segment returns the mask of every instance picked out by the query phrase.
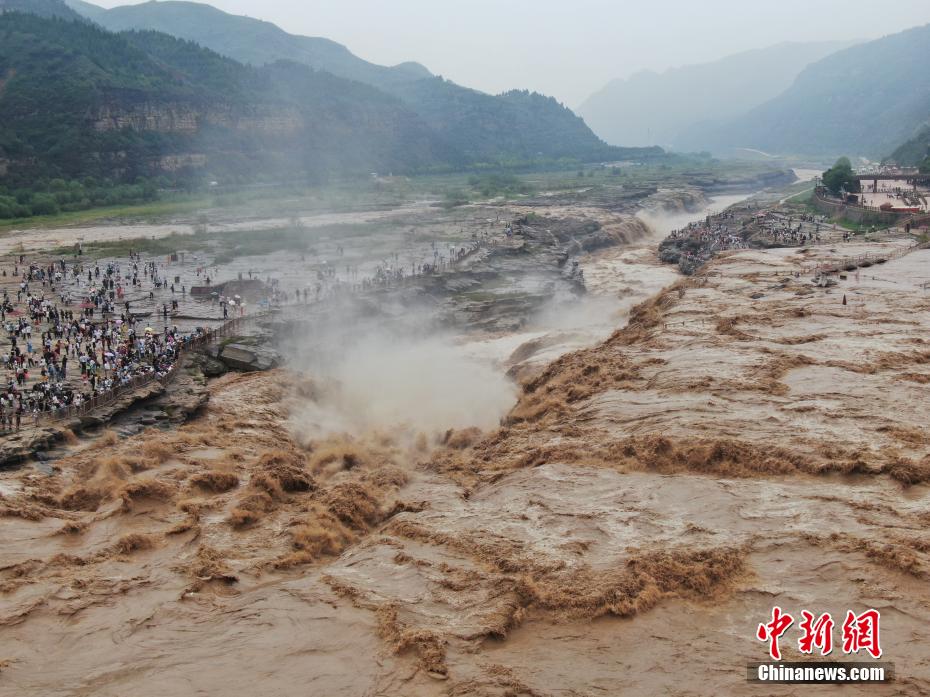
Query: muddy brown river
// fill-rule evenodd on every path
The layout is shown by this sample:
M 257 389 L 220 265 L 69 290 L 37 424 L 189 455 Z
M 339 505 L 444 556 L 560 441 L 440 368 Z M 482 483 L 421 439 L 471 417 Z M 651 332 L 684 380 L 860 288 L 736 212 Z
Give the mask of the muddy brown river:
M 389 408 L 404 382 L 372 392 L 365 421 L 321 420 L 345 405 L 345 381 L 289 369 L 223 376 L 210 383 L 210 402 L 196 418 L 174 429 L 72 442 L 49 477 L 30 465 L 0 474 L 0 695 L 299 695 L 498 696 L 815 694 L 806 688 L 748 684 L 745 665 L 768 656 L 755 631 L 777 605 L 792 613 L 880 609 L 884 659 L 895 663 L 896 681 L 888 685 L 817 687 L 817 694 L 922 695 L 930 692 L 926 525 L 929 519 L 930 441 L 924 433 L 930 354 L 926 344 L 930 304 L 923 290 L 930 251 L 912 251 L 836 288 L 816 288 L 794 273 L 850 249 L 735 251 L 717 257 L 702 276 L 684 279 L 654 256 L 661 232 L 581 259 L 589 293 L 576 305 L 542 312 L 516 334 L 451 337 L 442 348 L 482 367 L 474 376 L 520 374 L 507 399 L 489 404 L 480 425 L 426 423 L 409 414 L 441 414 L 458 393 L 440 384 L 418 397 L 428 408 Z M 408 383 L 423 375 L 441 384 L 426 355 L 414 361 Z M 786 660 L 802 660 L 794 627 L 781 640 Z M 893 244 L 872 243 L 859 250 L 894 254 Z

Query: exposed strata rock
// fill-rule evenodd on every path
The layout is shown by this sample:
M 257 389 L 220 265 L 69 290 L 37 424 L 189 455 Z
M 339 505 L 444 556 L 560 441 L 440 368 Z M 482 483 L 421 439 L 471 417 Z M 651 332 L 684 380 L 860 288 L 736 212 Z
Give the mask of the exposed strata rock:
M 0 466 L 19 463 L 50 448 L 64 439 L 68 434 L 109 424 L 117 417 L 141 405 L 145 405 L 148 412 L 129 418 L 144 426 L 152 425 L 160 419 L 169 419 L 175 422 L 183 422 L 199 411 L 209 401 L 209 392 L 203 379 L 204 374 L 200 369 L 201 359 L 206 358 L 200 354 L 192 354 L 184 358 L 180 369 L 166 385 L 156 380 L 120 397 L 109 404 L 99 407 L 89 414 L 32 428 L 26 427 L 27 419 L 22 430 L 0 440 Z M 223 365 L 213 359 L 209 359 L 211 363 Z
M 183 422 L 198 412 L 209 400 L 209 394 L 204 377 L 208 374 L 202 370 L 202 354 L 191 354 L 185 358 L 180 370 L 168 384 L 164 392 L 148 404 L 152 408 L 163 410 L 173 422 Z M 217 364 L 225 370 L 225 366 L 213 359 L 209 359 L 211 364 Z
M 586 253 L 639 240 L 650 234 L 647 224 L 635 217 L 610 214 L 604 222 L 585 215 L 557 217 L 535 215 L 530 208 L 512 221 L 513 236 L 504 243 L 474 248 L 451 269 L 407 278 L 401 283 L 350 298 L 343 298 L 309 307 L 286 307 L 281 317 L 261 325 L 288 352 L 304 350 L 318 338 L 342 335 L 344 318 L 350 316 L 364 323 L 366 330 L 389 324 L 403 323 L 411 317 L 426 318 L 444 328 L 452 327 L 494 333 L 519 330 L 541 310 L 551 304 L 569 300 L 585 293 L 584 275 L 574 259 Z
M 277 352 L 272 349 L 262 346 L 252 346 L 239 343 L 226 344 L 220 351 L 219 360 L 232 369 L 246 372 L 269 370 L 279 365 L 280 357 Z
M 194 104 L 176 103 L 157 104 L 149 102 L 131 104 L 104 104 L 88 115 L 95 131 L 102 132 L 126 129 L 164 133 L 193 134 L 199 133 L 205 126 L 215 126 L 268 135 L 291 135 L 303 128 L 303 120 L 295 110 L 285 108 L 280 110 L 257 110 L 247 114 L 236 113 L 230 106 L 218 105 L 205 110 Z
M 204 376 L 209 378 L 218 377 L 228 372 L 228 368 L 225 363 L 212 356 L 205 353 L 197 353 L 192 356 L 192 363 Z
M 766 172 L 762 172 L 731 181 L 723 181 L 711 178 L 694 180 L 694 184 L 712 194 L 733 193 L 739 193 L 749 189 L 755 189 L 759 190 L 790 185 L 798 180 L 796 175 L 792 169 L 780 169 Z
M 204 167 L 207 163 L 207 156 L 201 153 L 181 153 L 172 155 L 164 155 L 156 159 L 153 164 L 156 168 L 166 172 L 174 172 L 188 167 L 193 168 Z
M 101 132 L 129 129 L 137 131 L 148 131 L 182 133 L 196 133 L 199 128 L 199 114 L 186 105 L 156 105 L 149 103 L 142 103 L 128 107 L 113 105 L 103 105 L 91 116 L 94 130 Z
M 106 424 L 116 416 L 137 403 L 163 394 L 167 388 L 159 381 L 154 380 L 149 383 L 140 387 L 136 390 L 117 397 L 114 401 L 106 405 L 98 407 L 94 411 L 80 417 L 79 421 L 81 428 L 89 428 L 98 427 Z
M 655 214 L 693 212 L 708 206 L 708 201 L 702 190 L 696 188 L 686 189 L 676 188 L 678 189 L 661 189 L 644 200 L 642 205 L 645 212 Z
M 37 452 L 48 449 L 65 437 L 65 433 L 72 427 L 78 427 L 77 419 L 67 422 L 34 428 L 27 427 L 0 440 L 0 467 L 16 464 L 24 461 L 32 456 Z

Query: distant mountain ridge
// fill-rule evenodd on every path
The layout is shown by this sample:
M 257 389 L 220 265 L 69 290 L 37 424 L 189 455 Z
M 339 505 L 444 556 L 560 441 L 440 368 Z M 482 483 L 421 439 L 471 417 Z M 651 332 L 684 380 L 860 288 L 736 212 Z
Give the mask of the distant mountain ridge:
M 783 43 L 769 47 L 735 54 L 716 61 L 671 69 L 661 73 L 643 71 L 623 80 L 614 80 L 586 100 L 578 109 L 592 130 L 609 143 L 631 145 L 655 144 L 679 148 L 684 145 L 682 135 L 695 124 L 730 120 L 776 96 L 789 87 L 797 76 L 808 65 L 855 42 Z
M 882 158 L 916 133 L 930 118 L 930 42 L 930 24 L 844 49 L 808 66 L 785 93 L 723 125 L 695 129 L 686 137 L 692 145 L 723 153 L 734 147 L 753 148 L 781 155 L 796 154 L 829 158 L 842 155 Z
M 261 66 L 248 66 L 189 41 L 151 30 L 111 33 L 89 18 L 74 17 L 60 0 L 2 0 L 0 17 L 0 185 L 22 185 L 40 179 L 98 177 L 128 181 L 164 174 L 174 177 L 207 176 L 227 182 L 296 177 L 315 179 L 380 171 L 406 173 L 545 163 L 665 156 L 657 149 L 625 150 L 606 146 L 570 111 L 552 99 L 520 90 L 493 97 L 434 77 L 398 81 L 390 91 L 284 59 Z M 37 11 L 28 14 L 15 11 L 24 5 Z
M 189 40 L 243 63 L 263 65 L 280 60 L 294 61 L 341 77 L 366 83 L 400 99 L 444 141 L 468 161 L 479 164 L 518 164 L 540 159 L 606 160 L 631 156 L 653 156 L 661 154 L 656 150 L 615 151 L 595 135 L 581 118 L 552 98 L 516 90 L 500 95 L 489 95 L 434 76 L 417 62 L 390 67 L 378 66 L 356 57 L 345 47 L 326 39 L 291 35 L 271 23 L 225 13 L 208 5 L 174 0 L 123 6 L 105 10 L 79 0 L 67 0 L 72 8 L 110 30 L 138 29 L 155 30 Z
M 60 0 L 0 0 L 0 14 L 7 12 L 23 12 L 37 15 L 43 17 L 57 17 L 70 20 L 80 20 L 83 15 L 68 6 Z
M 133 29 L 155 30 L 193 42 L 243 63 L 259 66 L 282 60 L 303 63 L 338 76 L 381 87 L 400 82 L 433 76 L 424 66 L 411 62 L 392 67 L 376 65 L 355 56 L 344 46 L 326 38 L 292 35 L 271 23 L 247 17 L 229 14 L 206 4 L 180 1 L 150 2 L 134 5 L 118 6 L 108 10 L 80 0 L 66 0 L 66 5 L 107 29 L 118 32 Z
M 335 175 L 394 170 L 407 171 L 464 165 L 464 159 L 399 100 L 362 83 L 347 80 L 294 63 L 280 62 L 259 68 L 245 66 L 192 43 L 154 32 L 110 33 L 92 23 L 11 12 L 0 15 L 0 174 L 13 184 L 25 185 L 37 179 L 94 177 L 130 181 L 138 177 L 204 172 L 231 182 L 262 178 L 325 178 Z

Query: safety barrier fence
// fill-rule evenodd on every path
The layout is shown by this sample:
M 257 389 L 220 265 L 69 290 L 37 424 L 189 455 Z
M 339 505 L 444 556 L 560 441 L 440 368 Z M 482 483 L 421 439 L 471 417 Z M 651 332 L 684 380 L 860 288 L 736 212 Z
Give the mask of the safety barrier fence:
M 80 406 L 72 405 L 64 406 L 52 411 L 39 412 L 38 418 L 30 414 L 25 415 L 27 419 L 31 419 L 36 426 L 84 417 L 98 409 L 111 405 L 127 394 L 132 393 L 157 381 L 166 387 L 176 376 L 185 353 L 211 344 L 219 339 L 235 335 L 244 323 L 253 321 L 272 312 L 263 311 L 254 314 L 237 317 L 228 320 L 218 327 L 206 330 L 198 336 L 191 336 L 177 343 L 175 359 L 168 370 L 160 373 L 155 371 L 133 377 L 125 383 L 99 394 L 85 401 Z

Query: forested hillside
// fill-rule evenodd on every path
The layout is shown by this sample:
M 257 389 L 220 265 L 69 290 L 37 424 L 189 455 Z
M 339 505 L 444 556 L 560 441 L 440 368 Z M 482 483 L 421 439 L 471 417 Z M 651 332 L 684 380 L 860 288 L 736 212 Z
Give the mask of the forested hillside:
M 90 24 L 9 12 L 0 17 L 0 144 L 6 181 L 15 183 L 39 177 L 102 177 L 132 181 L 137 177 L 197 170 L 230 180 L 260 177 L 277 178 L 293 175 L 320 177 L 387 169 L 410 170 L 462 164 L 461 156 L 436 137 L 431 130 L 398 100 L 368 86 L 285 61 L 260 68 L 247 67 L 191 43 L 153 32 L 110 33 Z
M 922 165 L 930 172 L 930 126 L 924 126 L 915 136 L 900 146 L 892 153 L 888 159 L 898 164 L 905 166 L 915 166 Z M 928 115 L 928 121 L 930 121 L 930 115 Z
M 693 133 L 690 140 L 717 151 L 737 147 L 757 149 L 772 153 L 829 156 L 846 154 L 882 158 L 914 135 L 930 116 L 930 73 L 925 69 L 930 62 L 930 28 L 929 24 L 843 50 L 809 66 L 786 92 L 727 125 Z
M 288 60 L 300 63 L 344 77 L 380 87 L 398 82 L 432 76 L 426 68 L 413 62 L 393 67 L 378 66 L 355 56 L 344 46 L 326 38 L 291 35 L 270 22 L 229 14 L 206 4 L 179 1 L 157 2 L 120 6 L 107 10 L 79 0 L 68 0 L 72 8 L 111 31 L 139 29 L 158 31 L 191 41 L 243 63 L 259 66 L 281 60 Z
M 96 22 L 103 9 L 72 0 L 85 16 L 78 16 L 60 0 L 0 0 L 0 213 L 2 219 L 151 199 L 158 188 L 201 186 L 213 180 L 226 186 L 253 182 L 319 181 L 374 172 L 417 173 L 508 167 L 573 166 L 582 161 L 665 158 L 658 148 L 627 149 L 608 147 L 578 117 L 551 98 L 520 90 L 493 96 L 458 86 L 411 65 L 391 69 L 364 63 L 336 44 L 336 52 L 373 79 L 391 75 L 380 88 L 296 61 L 281 60 L 250 66 L 191 42 L 151 30 L 108 31 Z
M 156 30 L 190 40 L 243 63 L 261 65 L 281 60 L 294 61 L 341 77 L 366 83 L 401 99 L 446 143 L 470 161 L 480 163 L 528 163 L 534 161 L 612 159 L 630 155 L 611 149 L 568 109 L 552 98 L 516 91 L 500 95 L 489 95 L 434 76 L 419 63 L 406 63 L 391 67 L 379 66 L 358 58 L 344 46 L 324 38 L 293 35 L 268 22 L 229 14 L 205 4 L 178 1 L 150 2 L 104 10 L 80 0 L 69 0 L 74 8 L 105 27 L 115 30 L 136 29 Z
M 72 9 L 61 0 L 0 0 L 0 14 L 8 12 L 24 12 L 44 17 L 59 17 L 74 20 L 81 19 L 83 15 Z

